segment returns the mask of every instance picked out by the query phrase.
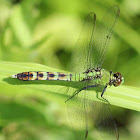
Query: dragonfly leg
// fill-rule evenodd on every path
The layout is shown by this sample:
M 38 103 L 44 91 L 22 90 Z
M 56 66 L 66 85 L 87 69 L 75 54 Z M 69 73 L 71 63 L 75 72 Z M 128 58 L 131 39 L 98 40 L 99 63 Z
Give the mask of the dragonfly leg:
M 84 89 L 80 89 L 79 91 L 74 94 L 69 98 L 65 101 L 65 103 L 74 97 L 81 91 Z
M 104 88 L 103 92 L 102 92 L 101 96 L 106 102 L 110 104 L 108 100 L 103 97 L 105 91 L 108 85 L 108 83 Z
M 65 101 L 65 103 L 74 97 L 80 92 L 83 90 L 94 87 L 97 87 L 101 85 L 92 85 L 90 86 L 84 87 L 74 94 L 69 98 Z
M 110 74 L 110 78 L 112 74 L 113 73 L 111 69 Z

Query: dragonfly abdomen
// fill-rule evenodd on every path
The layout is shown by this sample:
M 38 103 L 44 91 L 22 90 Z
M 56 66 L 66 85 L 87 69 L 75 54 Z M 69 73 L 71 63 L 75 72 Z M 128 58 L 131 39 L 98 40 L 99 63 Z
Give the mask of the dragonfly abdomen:
M 22 72 L 24 73 L 19 73 L 15 75 L 12 76 L 12 78 L 16 78 L 23 81 L 27 81 L 40 80 L 58 80 L 67 81 L 71 81 L 72 79 L 72 74 L 68 74 L 60 72 Z
M 36 72 L 35 71 L 31 71 L 29 72 L 25 72 L 19 73 L 15 75 L 12 76 L 12 78 L 16 78 L 23 81 L 27 81 L 42 80 L 54 80 L 69 81 L 77 81 L 77 82 L 89 80 L 95 79 L 94 80 L 98 79 L 98 76 L 99 74 L 92 72 L 94 73 L 87 73 L 89 74 L 83 73 L 77 73 L 73 74 L 69 73 L 57 72 L 44 72 L 40 71 Z

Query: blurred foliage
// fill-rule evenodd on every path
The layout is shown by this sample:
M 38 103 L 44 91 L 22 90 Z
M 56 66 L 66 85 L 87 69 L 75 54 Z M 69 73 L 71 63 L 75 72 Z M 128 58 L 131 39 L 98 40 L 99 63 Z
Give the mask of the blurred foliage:
M 139 45 L 140 33 L 140 0 L 106 0 L 102 1 L 96 0 L 73 0 L 69 1 L 61 0 L 55 0 L 51 1 L 47 0 L 0 0 L 0 60 L 4 61 L 25 62 L 35 62 L 56 68 L 58 69 L 69 70 L 70 58 L 75 44 L 80 32 L 86 16 L 89 12 L 94 11 L 97 15 L 97 20 L 100 20 L 103 16 L 104 12 L 110 7 L 115 4 L 119 5 L 121 12 L 120 17 L 115 29 L 113 36 L 111 39 L 110 46 L 103 67 L 109 70 L 120 71 L 125 78 L 125 85 L 137 87 L 140 87 L 140 49 Z M 13 93 L 17 85 L 11 85 L 10 89 L 1 90 L 3 87 L 1 83 L 0 90 L 0 109 L 1 115 L 0 124 L 0 140 L 42 140 L 46 139 L 53 140 L 57 139 L 66 140 L 74 139 L 71 129 L 64 120 L 66 118 L 64 100 L 60 103 L 56 103 L 55 100 L 47 100 L 47 93 L 41 97 L 35 93 L 29 94 L 28 99 L 25 100 L 26 93 L 22 92 L 15 96 Z M 125 140 L 139 140 L 140 136 L 139 132 L 140 126 L 140 117 L 139 113 L 121 108 L 113 107 L 113 114 L 121 133 L 120 139 Z M 93 139 L 95 133 L 93 131 L 88 138 Z M 0 71 L 2 71 L 1 67 Z

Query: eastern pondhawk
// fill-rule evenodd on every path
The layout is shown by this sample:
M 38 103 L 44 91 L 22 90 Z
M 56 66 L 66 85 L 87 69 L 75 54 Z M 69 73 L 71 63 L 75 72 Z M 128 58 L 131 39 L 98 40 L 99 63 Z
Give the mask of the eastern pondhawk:
M 124 79 L 119 72 L 114 73 L 111 71 L 109 72 L 102 68 L 101 67 L 104 61 L 110 39 L 115 25 L 119 16 L 120 11 L 118 6 L 112 6 L 105 14 L 103 18 L 100 23 L 96 25 L 96 13 L 90 13 L 87 18 L 82 31 L 74 49 L 71 62 L 72 60 L 71 68 L 74 73 L 50 72 L 25 72 L 17 74 L 12 76 L 12 78 L 17 78 L 24 81 L 35 80 L 56 80 L 73 81 L 73 86 L 67 91 L 71 96 L 66 101 L 68 108 L 68 115 L 75 133 L 76 139 L 79 140 L 86 140 L 88 136 L 89 128 L 91 128 L 93 123 L 100 133 L 102 138 L 105 139 L 107 133 L 107 140 L 119 140 L 119 134 L 115 123 L 111 115 L 108 105 L 109 103 L 107 99 L 104 94 L 107 87 L 114 85 L 115 87 L 120 85 L 123 83 Z M 97 97 L 101 102 L 94 101 L 95 93 L 91 93 L 90 89 L 95 90 L 97 93 L 101 92 L 101 97 Z

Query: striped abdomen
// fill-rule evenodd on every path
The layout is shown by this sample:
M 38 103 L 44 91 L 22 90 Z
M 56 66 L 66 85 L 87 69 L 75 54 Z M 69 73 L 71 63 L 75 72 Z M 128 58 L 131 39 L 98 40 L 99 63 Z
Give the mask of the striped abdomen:
M 39 80 L 58 80 L 71 81 L 72 74 L 69 74 L 57 72 L 25 72 L 21 73 L 16 74 L 18 75 L 13 75 L 12 78 L 16 78 L 20 80 L 26 81 Z

